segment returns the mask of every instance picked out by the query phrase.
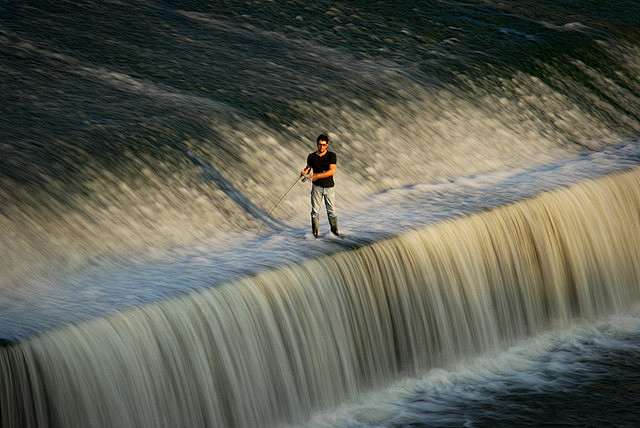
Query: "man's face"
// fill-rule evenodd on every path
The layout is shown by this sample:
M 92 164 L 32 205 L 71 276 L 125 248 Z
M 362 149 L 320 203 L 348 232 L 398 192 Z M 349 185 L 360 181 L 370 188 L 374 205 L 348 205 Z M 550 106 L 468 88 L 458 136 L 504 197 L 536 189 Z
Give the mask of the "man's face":
M 329 142 L 321 140 L 317 142 L 318 151 L 319 153 L 323 153 L 327 151 L 328 143 Z

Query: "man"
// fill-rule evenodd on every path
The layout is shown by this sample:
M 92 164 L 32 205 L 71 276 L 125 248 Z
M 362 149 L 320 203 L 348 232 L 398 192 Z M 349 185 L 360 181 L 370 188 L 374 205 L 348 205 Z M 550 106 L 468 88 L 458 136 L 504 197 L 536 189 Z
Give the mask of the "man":
M 339 237 L 337 217 L 335 209 L 334 176 L 336 170 L 337 158 L 334 152 L 328 151 L 329 137 L 324 134 L 320 134 L 317 138 L 317 151 L 310 154 L 307 158 L 307 166 L 301 171 L 301 176 L 306 176 L 312 170 L 311 208 L 312 232 L 315 238 L 318 236 L 319 221 L 319 212 L 322 199 L 324 199 L 326 210 L 332 233 Z

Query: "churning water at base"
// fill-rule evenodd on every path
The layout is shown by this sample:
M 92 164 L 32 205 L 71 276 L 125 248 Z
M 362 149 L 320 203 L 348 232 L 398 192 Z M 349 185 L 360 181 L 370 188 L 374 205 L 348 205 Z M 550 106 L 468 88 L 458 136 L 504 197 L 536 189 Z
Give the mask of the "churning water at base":
M 640 261 L 640 171 L 636 168 L 488 211 L 441 223 L 351 250 L 242 278 L 220 286 L 54 330 L 0 350 L 1 374 L 5 381 L 1 393 L 3 426 L 150 426 L 270 426 L 286 423 L 302 423 L 311 413 L 335 406 L 400 378 L 422 376 L 428 370 L 492 354 L 544 332 L 571 327 L 581 320 L 593 320 L 631 309 L 639 302 Z M 591 393 L 609 356 L 599 341 L 615 341 L 604 328 L 600 334 L 576 336 L 550 354 L 523 358 L 512 379 L 508 370 L 465 386 L 456 382 L 441 386 L 428 380 L 402 394 L 396 415 L 387 416 L 368 411 L 370 422 L 345 422 L 345 426 L 364 424 L 398 426 L 409 424 L 455 425 L 463 421 L 520 423 L 522 414 L 513 410 L 520 401 L 510 390 L 529 396 L 518 384 L 531 375 L 533 388 L 546 379 L 552 386 L 538 390 L 543 407 L 549 409 L 557 392 L 575 382 L 572 364 L 582 367 L 590 361 L 563 357 L 564 348 L 588 349 L 595 365 L 587 375 L 589 382 L 571 390 Z M 462 413 L 443 411 L 438 423 L 439 399 L 449 407 L 460 401 L 471 407 Z M 500 400 L 505 414 L 496 416 L 485 406 Z M 619 339 L 621 352 L 625 341 L 633 345 L 636 329 Z M 613 369 L 634 371 L 613 355 Z M 614 424 L 626 420 L 612 413 L 604 418 Z M 555 369 L 564 374 L 563 364 L 568 366 L 566 377 L 553 380 Z M 602 389 L 616 384 L 604 379 Z
M 640 313 L 637 308 L 631 312 L 594 323 L 587 323 L 540 335 L 515 346 L 504 352 L 476 358 L 465 362 L 453 363 L 442 369 L 433 369 L 421 377 L 404 379 L 381 391 L 366 395 L 344 406 L 317 414 L 300 426 L 313 427 L 484 427 L 507 426 L 592 426 L 596 427 L 621 426 L 636 426 L 640 413 L 640 405 L 637 400 L 640 389 Z

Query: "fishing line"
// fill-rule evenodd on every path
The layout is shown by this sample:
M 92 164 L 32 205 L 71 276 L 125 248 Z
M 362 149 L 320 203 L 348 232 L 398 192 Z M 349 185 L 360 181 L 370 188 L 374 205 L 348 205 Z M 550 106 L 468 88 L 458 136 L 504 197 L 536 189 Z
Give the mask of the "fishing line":
M 293 188 L 302 178 L 303 183 L 308 178 L 305 176 L 299 176 L 293 183 L 289 188 L 276 202 L 272 207 L 266 214 L 265 218 L 263 219 L 259 228 L 255 236 L 257 237 L 265 223 L 267 218 L 269 218 L 271 213 L 281 201 Z

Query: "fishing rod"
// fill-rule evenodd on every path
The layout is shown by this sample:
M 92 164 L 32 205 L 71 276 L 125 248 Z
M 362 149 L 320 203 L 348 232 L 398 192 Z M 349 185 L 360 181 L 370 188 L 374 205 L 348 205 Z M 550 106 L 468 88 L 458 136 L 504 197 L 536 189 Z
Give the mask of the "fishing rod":
M 297 177 L 295 181 L 293 183 L 288 189 L 275 203 L 270 210 L 266 213 L 265 217 L 262 221 L 260 226 L 255 236 L 257 237 L 265 223 L 267 218 L 270 217 L 271 213 L 282 200 L 293 188 L 299 181 L 305 182 L 308 178 L 309 177 L 305 176 L 301 175 L 302 176 Z

